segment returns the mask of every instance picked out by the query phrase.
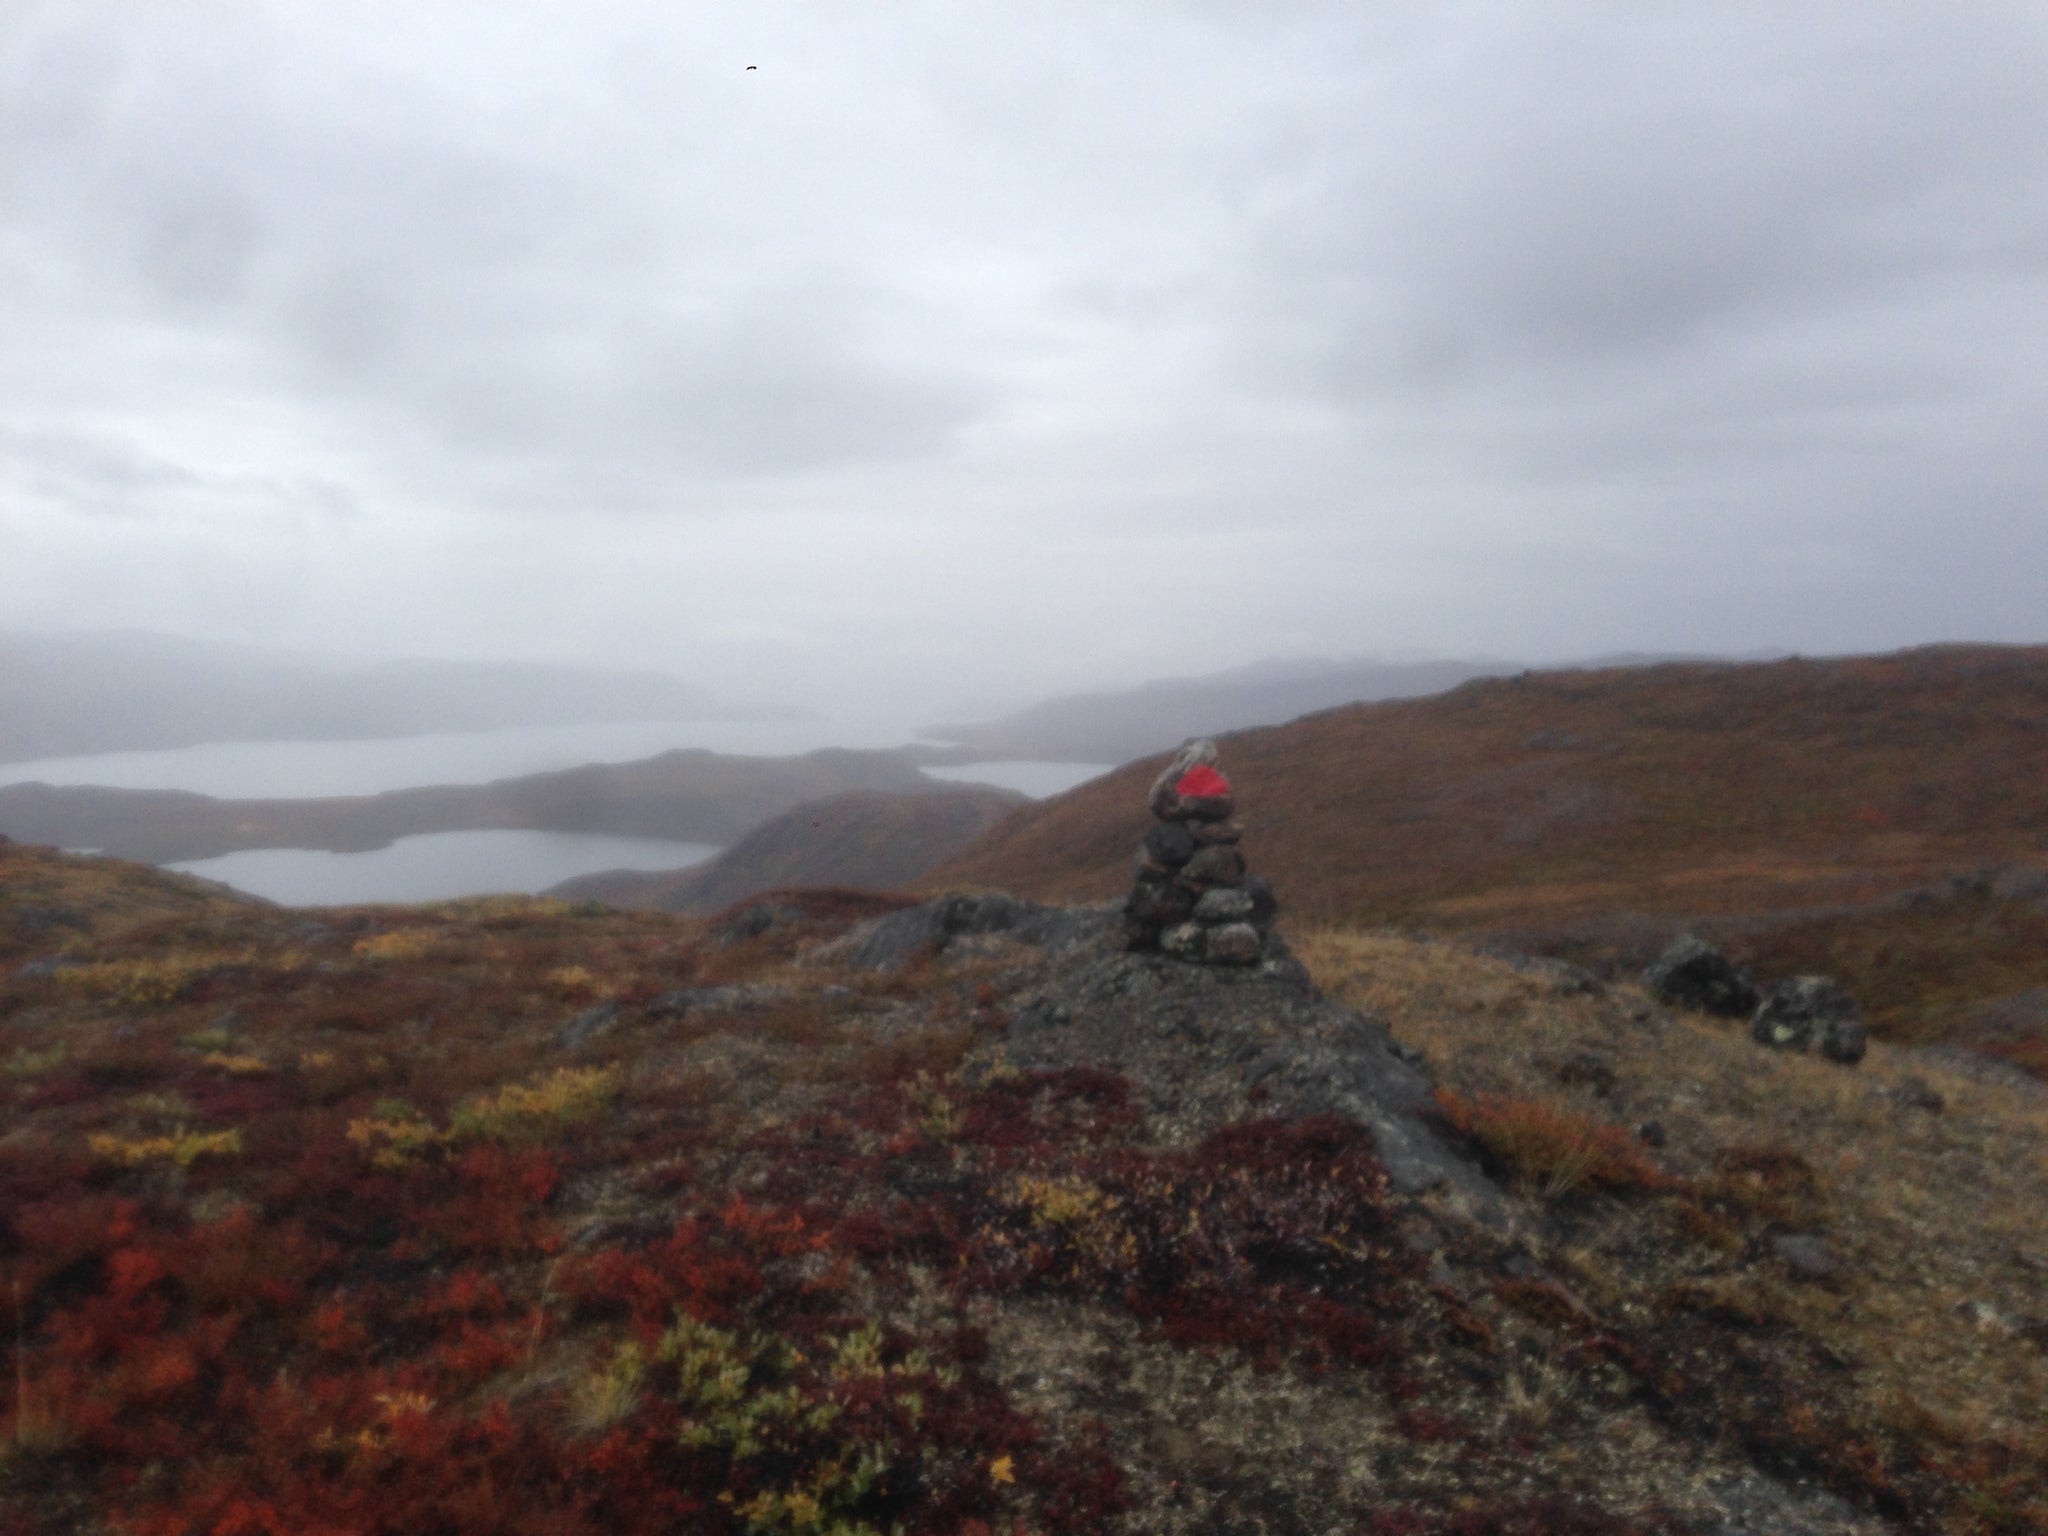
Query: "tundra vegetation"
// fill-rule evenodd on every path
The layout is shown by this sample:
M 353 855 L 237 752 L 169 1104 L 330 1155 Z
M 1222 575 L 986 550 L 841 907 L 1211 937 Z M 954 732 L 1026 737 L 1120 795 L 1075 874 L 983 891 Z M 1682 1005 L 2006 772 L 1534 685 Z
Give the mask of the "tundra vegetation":
M 1513 1190 L 1508 1231 L 1393 1193 L 1364 1128 L 1338 1118 L 1242 1118 L 1185 1143 L 1151 1135 L 1146 1086 L 1097 1070 L 1007 1065 L 1008 1002 L 1044 957 L 992 939 L 885 972 L 857 970 L 827 941 L 905 899 L 829 891 L 786 895 L 766 925 L 519 899 L 304 912 L 246 903 L 151 870 L 0 843 L 0 1532 L 202 1536 L 404 1533 L 1051 1533 L 1343 1529 L 1392 1536 L 1621 1536 L 1698 1528 L 1727 1480 L 1757 1466 L 1830 1500 L 1840 1528 L 2012 1536 L 2048 1522 L 2040 1289 L 2048 1232 L 2042 1100 L 1877 1048 L 1859 1071 L 1760 1054 L 1731 1025 L 1654 1015 L 1449 946 L 1342 928 L 1306 934 L 1301 949 L 1324 984 L 1380 1011 L 1442 1081 L 1441 1116 Z M 1799 1281 L 1772 1254 L 1782 1232 L 1820 1234 L 1846 1260 L 1838 1277 Z M 1623 1126 L 1654 1115 L 1666 1129 L 1657 1149 Z

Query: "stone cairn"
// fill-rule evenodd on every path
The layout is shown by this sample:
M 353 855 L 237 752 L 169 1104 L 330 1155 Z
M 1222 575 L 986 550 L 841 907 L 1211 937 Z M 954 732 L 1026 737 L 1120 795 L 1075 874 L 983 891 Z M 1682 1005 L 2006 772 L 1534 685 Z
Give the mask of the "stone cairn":
M 1230 783 L 1220 770 L 1214 741 L 1199 739 L 1188 742 L 1151 788 L 1149 802 L 1154 819 L 1137 859 L 1134 886 L 1123 910 L 1127 949 L 1160 952 L 1186 962 L 1236 966 L 1251 965 L 1268 956 L 1277 941 L 1270 935 L 1277 908 L 1268 882 L 1249 874 L 1239 844 L 1243 832 Z

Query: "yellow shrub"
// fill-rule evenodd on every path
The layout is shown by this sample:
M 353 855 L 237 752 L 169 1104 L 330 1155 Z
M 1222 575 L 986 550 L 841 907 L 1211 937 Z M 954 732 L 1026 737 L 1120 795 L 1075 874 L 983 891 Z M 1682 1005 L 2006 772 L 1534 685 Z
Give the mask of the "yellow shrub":
M 414 929 L 389 932 L 358 941 L 352 947 L 352 953 L 358 958 L 381 962 L 403 961 L 418 959 L 430 952 L 435 943 L 435 935 L 427 930 Z
M 178 1000 L 195 981 L 220 968 L 246 963 L 248 955 L 215 953 L 100 962 L 69 969 L 56 973 L 64 985 L 135 1008 L 158 1007 Z
M 1009 1198 L 1028 1213 L 1033 1228 L 1056 1233 L 1092 1262 L 1126 1266 L 1136 1261 L 1136 1239 L 1117 1215 L 1122 1202 L 1095 1186 L 1079 1179 L 1020 1177 L 1009 1188 Z
M 34 1077 L 53 1070 L 62 1064 L 67 1054 L 66 1044 L 60 1041 L 42 1050 L 34 1051 L 25 1046 L 17 1049 L 4 1068 L 9 1076 L 24 1078 Z
M 216 1156 L 240 1153 L 241 1137 L 239 1129 L 231 1129 L 212 1133 L 180 1132 L 174 1135 L 131 1139 L 100 1133 L 89 1136 L 88 1145 L 95 1154 L 129 1168 L 153 1161 L 169 1161 L 186 1168 L 202 1156 Z
M 601 979 L 586 967 L 579 965 L 571 965 L 550 970 L 545 978 L 550 988 L 557 996 L 568 999 L 592 996 L 601 990 Z
M 451 1115 L 449 1137 L 513 1140 L 536 1138 L 552 1129 L 587 1119 L 599 1113 L 617 1094 L 620 1074 L 616 1065 L 600 1068 L 560 1068 L 531 1086 L 515 1084 L 465 1102 Z
M 347 1131 L 348 1138 L 367 1153 L 372 1166 L 389 1170 L 405 1167 L 425 1150 L 443 1140 L 443 1135 L 427 1120 L 401 1101 L 385 1100 L 376 1105 L 371 1116 L 352 1120 Z
M 202 1063 L 235 1076 L 255 1076 L 267 1074 L 269 1066 L 259 1057 L 252 1054 L 211 1051 L 202 1057 Z

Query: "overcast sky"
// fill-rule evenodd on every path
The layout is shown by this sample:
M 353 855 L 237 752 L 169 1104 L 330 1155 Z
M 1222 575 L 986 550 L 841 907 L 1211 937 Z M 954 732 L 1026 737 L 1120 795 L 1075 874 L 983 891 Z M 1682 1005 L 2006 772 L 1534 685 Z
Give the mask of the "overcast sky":
M 1466 4 L 1180 0 L 805 4 L 0 0 L 0 625 L 148 627 L 351 651 L 588 659 L 668 667 L 733 694 L 948 708 L 1304 653 L 1562 656 L 1628 649 L 1861 651 L 1947 638 L 2048 641 L 2048 3 Z

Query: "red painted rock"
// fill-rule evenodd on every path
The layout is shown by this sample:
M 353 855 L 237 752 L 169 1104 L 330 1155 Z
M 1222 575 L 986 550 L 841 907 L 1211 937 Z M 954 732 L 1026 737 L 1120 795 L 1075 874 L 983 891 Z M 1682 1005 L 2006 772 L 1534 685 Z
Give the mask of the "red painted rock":
M 1179 791 L 1179 786 L 1200 768 L 1213 775 L 1224 796 L 1229 795 L 1229 784 L 1217 768 L 1218 756 L 1213 740 L 1197 739 L 1186 743 L 1172 761 L 1153 783 L 1149 796 L 1149 806 L 1154 816 L 1164 821 L 1182 821 L 1189 818 L 1188 802 Z M 1197 777 L 1193 782 L 1205 788 L 1213 787 L 1207 777 Z

